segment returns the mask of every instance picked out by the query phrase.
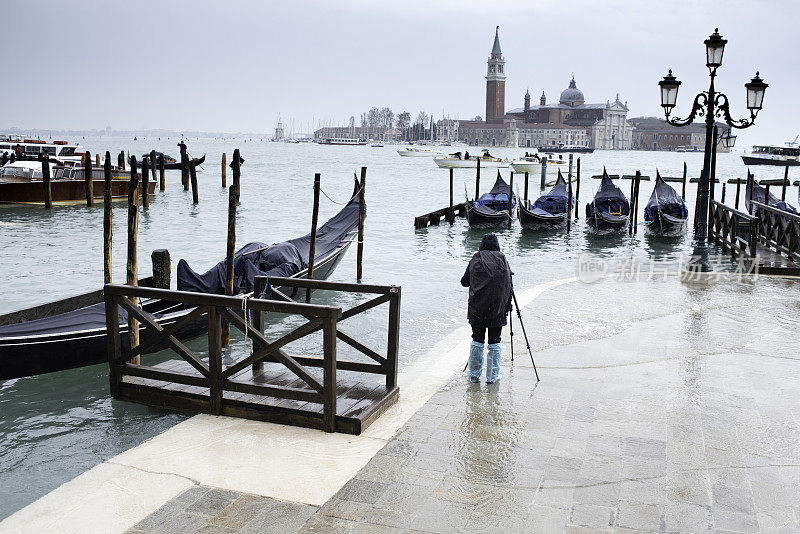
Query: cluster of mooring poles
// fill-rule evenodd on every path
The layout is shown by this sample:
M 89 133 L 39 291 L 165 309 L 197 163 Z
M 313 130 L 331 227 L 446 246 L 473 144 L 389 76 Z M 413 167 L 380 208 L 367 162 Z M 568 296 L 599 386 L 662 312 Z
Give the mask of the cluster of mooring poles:
M 143 207 L 147 207 L 147 196 L 140 193 L 140 189 L 147 186 L 149 169 L 146 158 L 143 163 L 141 179 L 137 170 L 136 156 L 130 156 L 131 177 L 128 183 L 128 204 L 126 284 L 138 287 L 138 262 L 137 253 L 139 206 L 139 196 L 143 197 Z M 241 165 L 245 162 L 236 148 L 229 166 L 232 170 L 232 183 L 229 189 L 226 253 L 226 276 L 225 295 L 234 296 L 234 258 L 236 246 L 236 210 L 240 200 Z M 104 199 L 104 284 L 112 284 L 112 201 L 111 190 L 112 170 L 110 153 L 106 152 L 104 171 L 105 184 Z M 357 236 L 357 280 L 361 281 L 363 274 L 365 186 L 367 167 L 361 167 L 359 187 L 359 214 Z M 152 252 L 153 276 L 153 288 L 170 289 L 171 258 L 167 249 L 159 249 Z M 321 177 L 319 173 L 314 176 L 313 193 L 313 204 L 310 240 L 308 278 L 313 279 L 321 184 Z M 130 348 L 139 345 L 139 322 L 129 314 L 129 324 Z M 222 346 L 228 346 L 230 335 L 230 323 L 223 318 L 221 332 Z M 197 160 L 181 159 L 189 164 L 181 168 L 187 168 L 196 194 L 196 177 L 192 178 Z M 222 187 L 226 186 L 226 164 L 227 155 L 222 153 Z M 162 188 L 163 186 L 163 157 L 159 157 Z M 306 303 L 310 302 L 311 290 L 306 292 Z M 140 362 L 138 354 L 130 362 L 136 364 Z M 138 299 L 132 298 L 133 304 L 138 306 Z M 155 161 L 155 155 L 152 151 L 150 157 Z

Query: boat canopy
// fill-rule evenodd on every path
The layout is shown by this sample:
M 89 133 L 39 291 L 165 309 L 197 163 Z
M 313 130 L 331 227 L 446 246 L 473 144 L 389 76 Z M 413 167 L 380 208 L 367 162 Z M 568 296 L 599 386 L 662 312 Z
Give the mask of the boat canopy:
M 496 181 L 490 192 L 482 195 L 476 200 L 472 202 L 473 208 L 478 212 L 487 215 L 494 215 L 499 211 L 508 210 L 509 198 L 512 198 L 512 209 L 516 202 L 516 198 L 512 193 L 509 184 L 506 183 L 498 173 Z
M 538 208 L 548 214 L 559 214 L 566 213 L 567 209 L 568 197 L 567 184 L 559 170 L 558 178 L 553 188 L 547 193 L 539 197 L 533 204 L 534 209 Z
M 645 221 L 654 221 L 658 216 L 659 212 L 680 219 L 686 219 L 688 216 L 688 211 L 683 200 L 673 188 L 661 178 L 660 174 L 657 173 L 655 185 L 654 189 L 644 209 L 644 217 Z
M 234 294 L 249 293 L 254 290 L 254 276 L 290 277 L 308 267 L 311 236 L 307 235 L 270 246 L 262 242 L 250 242 L 237 251 L 234 256 Z M 358 226 L 359 189 L 353 196 L 346 206 L 317 230 L 315 246 L 315 263 L 336 250 Z M 224 294 L 227 277 L 225 259 L 203 274 L 199 274 L 192 270 L 184 259 L 180 259 L 177 269 L 177 290 L 220 294 Z M 366 217 L 366 207 L 364 207 L 364 217 Z
M 629 202 L 622 192 L 613 182 L 605 171 L 599 189 L 591 203 L 587 204 L 586 212 L 587 218 L 594 217 L 596 209 L 598 214 L 608 214 L 618 216 L 626 216 L 630 214 L 630 206 Z

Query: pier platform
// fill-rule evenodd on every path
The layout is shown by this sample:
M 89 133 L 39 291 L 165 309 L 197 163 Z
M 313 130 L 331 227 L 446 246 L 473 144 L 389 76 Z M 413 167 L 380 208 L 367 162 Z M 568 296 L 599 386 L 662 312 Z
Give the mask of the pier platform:
M 309 402 L 227 390 L 222 393 L 221 415 L 322 429 L 324 405 L 319 402 Z M 373 381 L 340 378 L 336 382 L 336 427 L 339 432 L 358 435 L 389 406 L 398 399 L 398 387 L 387 388 L 385 384 Z M 165 409 L 185 409 L 206 412 L 210 411 L 208 388 L 135 376 L 124 375 L 119 385 L 117 399 L 136 402 Z M 285 388 L 300 389 L 306 384 L 282 365 L 275 363 L 265 363 L 261 370 L 246 368 L 229 379 L 231 383 L 243 390 L 250 386 L 278 385 Z M 170 360 L 152 367 L 162 371 L 203 378 L 188 362 L 181 360 Z

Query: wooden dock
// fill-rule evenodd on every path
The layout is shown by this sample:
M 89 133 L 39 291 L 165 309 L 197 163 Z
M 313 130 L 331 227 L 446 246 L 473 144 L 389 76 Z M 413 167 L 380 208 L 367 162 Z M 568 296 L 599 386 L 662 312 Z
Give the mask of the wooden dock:
M 453 205 L 453 206 L 440 209 L 424 215 L 415 217 L 414 225 L 415 229 L 419 229 L 427 227 L 429 225 L 436 226 L 440 224 L 442 219 L 449 223 L 453 223 L 456 217 L 466 217 L 466 202 L 454 205 Z
M 397 370 L 399 342 L 400 287 L 340 283 L 308 279 L 255 277 L 255 295 L 267 295 L 278 300 L 240 296 L 228 296 L 109 284 L 104 289 L 111 394 L 115 398 L 168 409 L 185 410 L 261 420 L 358 435 L 381 413 L 398 399 Z M 384 356 L 341 330 L 339 323 L 383 304 L 388 304 L 387 343 Z M 320 290 L 373 295 L 370 299 L 343 311 L 340 307 L 296 303 L 275 287 L 302 292 Z M 188 312 L 164 328 L 141 308 L 137 299 L 158 299 L 181 304 Z M 120 337 L 119 312 L 121 308 L 156 334 L 140 342 L 131 343 L 132 350 L 124 350 Z M 192 351 L 174 336 L 182 329 L 195 324 L 208 325 L 207 359 Z M 223 319 L 244 334 L 252 343 L 252 352 L 237 355 L 232 348 L 223 358 L 222 341 Z M 264 315 L 272 313 L 306 321 L 275 339 L 264 336 Z M 322 331 L 322 356 L 290 354 L 283 349 L 290 343 Z M 139 362 L 149 348 L 163 343 L 180 358 L 148 365 Z M 347 344 L 366 358 L 345 360 L 337 357 L 337 340 Z

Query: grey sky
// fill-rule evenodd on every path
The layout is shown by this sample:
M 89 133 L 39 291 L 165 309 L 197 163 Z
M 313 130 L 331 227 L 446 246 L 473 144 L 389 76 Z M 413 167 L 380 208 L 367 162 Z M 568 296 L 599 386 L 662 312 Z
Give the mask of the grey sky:
M 85 0 L 78 2 L 48 1 L 13 2 L 3 8 L 5 68 L 3 127 L 69 129 L 99 128 L 132 129 L 158 128 L 215 131 L 272 131 L 279 113 L 298 130 L 307 130 L 313 118 L 341 123 L 372 106 L 389 106 L 396 112 L 425 110 L 438 118 L 444 112 L 465 119 L 484 112 L 484 77 L 495 25 L 500 25 L 500 37 L 507 68 L 506 109 L 520 106 L 527 87 L 536 102 L 543 89 L 550 101 L 556 99 L 573 73 L 588 102 L 604 102 L 618 94 L 631 108 L 629 117 L 661 114 L 656 83 L 671 67 L 682 82 L 676 113 L 687 114 L 694 94 L 707 88 L 703 41 L 716 25 L 729 41 L 717 86 L 731 97 L 735 117 L 745 115 L 743 84 L 758 70 L 770 86 L 756 127 L 739 137 L 746 142 L 781 142 L 800 133 L 800 108 L 796 104 L 800 77 L 797 66 L 799 3 L 794 1 L 550 1 L 405 0 L 396 2 L 357 1 L 253 2 L 183 1 L 102 2 Z

